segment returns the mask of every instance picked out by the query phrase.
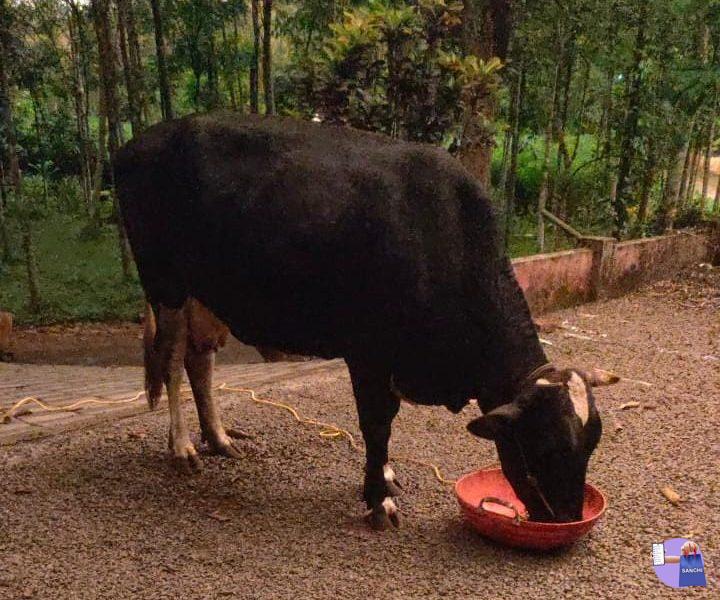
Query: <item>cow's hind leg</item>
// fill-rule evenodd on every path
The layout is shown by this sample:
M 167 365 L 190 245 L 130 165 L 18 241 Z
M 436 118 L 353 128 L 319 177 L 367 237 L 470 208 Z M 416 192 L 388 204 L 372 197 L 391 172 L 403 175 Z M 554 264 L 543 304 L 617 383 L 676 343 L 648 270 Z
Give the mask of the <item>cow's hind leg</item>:
M 366 447 L 366 463 L 363 496 L 369 510 L 368 519 L 374 529 L 385 529 L 389 526 L 399 527 L 398 509 L 392 497 L 399 491 L 394 473 L 388 464 L 388 445 L 390 437 L 392 421 L 399 409 L 400 401 L 391 390 L 389 373 L 384 369 L 354 362 L 348 362 L 358 412 L 359 422 Z
M 158 354 L 167 391 L 170 417 L 169 447 L 176 465 L 182 470 L 189 473 L 200 469 L 201 463 L 195 447 L 190 439 L 189 432 L 182 410 L 181 390 L 184 360 L 187 348 L 187 320 L 184 307 L 173 309 L 160 305 L 155 342 L 155 350 Z
M 185 366 L 191 385 L 198 413 L 203 438 L 212 453 L 232 458 L 239 458 L 243 456 L 223 426 L 217 402 L 212 392 L 212 376 L 214 364 L 215 350 L 196 350 L 191 343 L 187 350 L 185 358 Z

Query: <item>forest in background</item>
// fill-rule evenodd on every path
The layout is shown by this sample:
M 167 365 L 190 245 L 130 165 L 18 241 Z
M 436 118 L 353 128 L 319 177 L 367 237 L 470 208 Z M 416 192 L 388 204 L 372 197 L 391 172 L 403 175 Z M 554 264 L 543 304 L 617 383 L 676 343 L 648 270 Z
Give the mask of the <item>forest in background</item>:
M 397 138 L 438 144 L 455 154 L 490 190 L 510 252 L 517 255 L 566 247 L 567 239 L 538 216 L 546 209 L 583 231 L 626 238 L 650 235 L 699 222 L 720 211 L 720 187 L 709 169 L 720 135 L 720 0 L 0 0 L 0 309 L 13 311 L 21 322 L 135 318 L 142 296 L 124 234 L 118 223 L 110 165 L 117 148 L 154 122 L 222 107 L 244 113 L 279 114 L 378 131 Z

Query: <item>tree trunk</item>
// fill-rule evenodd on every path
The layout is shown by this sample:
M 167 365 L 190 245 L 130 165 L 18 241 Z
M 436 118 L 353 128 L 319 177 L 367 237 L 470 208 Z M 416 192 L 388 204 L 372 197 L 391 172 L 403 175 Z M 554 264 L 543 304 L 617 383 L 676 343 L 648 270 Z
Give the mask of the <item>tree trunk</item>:
M 512 28 L 511 0 L 463 0 L 461 41 L 465 55 L 474 55 L 483 60 L 488 60 L 494 56 L 505 59 Z M 459 158 L 486 189 L 490 189 L 491 160 L 495 142 L 493 129 L 487 125 L 495 120 L 497 109 L 497 100 L 492 94 L 480 94 L 473 97 L 466 93 L 463 99 L 464 110 Z
M 695 126 L 695 121 L 694 118 L 691 122 L 687 141 L 683 149 L 683 157 L 684 155 L 683 165 L 678 187 L 674 201 L 674 206 L 677 208 L 683 204 L 686 193 L 686 188 L 688 181 L 690 168 L 690 164 L 693 148 L 693 137 Z
M 98 138 L 97 151 L 95 163 L 93 190 L 91 204 L 89 208 L 89 213 L 91 225 L 96 228 L 100 228 L 100 217 L 99 210 L 103 185 L 103 174 L 107 151 L 106 141 L 107 139 L 107 123 L 106 110 L 104 104 L 103 94 L 100 92 L 98 104 Z
M 146 118 L 141 120 L 141 125 L 146 127 L 147 121 L 147 102 L 145 86 L 145 80 L 142 59 L 142 52 L 137 27 L 136 10 L 134 0 L 125 0 L 127 4 L 126 23 L 130 64 L 135 83 L 137 99 L 141 112 Z
M 39 282 L 37 262 L 33 237 L 32 225 L 30 219 L 24 219 L 22 225 L 22 243 L 28 283 L 29 299 L 29 306 L 32 311 L 37 311 L 41 304 L 41 298 L 39 288 Z
M 676 157 L 671 166 L 669 171 L 663 196 L 663 200 L 658 221 L 663 231 L 668 231 L 672 229 L 676 215 L 682 177 L 681 172 L 687 168 L 687 159 L 688 149 L 686 144 L 677 153 Z
M 158 81 L 160 93 L 161 109 L 163 120 L 170 120 L 174 118 L 173 112 L 169 79 L 166 62 L 166 56 L 167 52 L 164 31 L 163 17 L 160 5 L 160 0 L 150 0 L 153 18 L 155 43 L 156 54 L 158 73 Z
M 571 89 L 576 59 L 577 32 L 573 29 L 567 42 L 563 59 L 563 70 L 562 101 L 559 106 L 559 111 L 556 113 L 557 117 L 556 137 L 558 142 L 557 165 L 559 170 L 561 166 L 566 170 L 570 168 L 570 154 L 567 149 L 566 132 L 568 118 Z M 564 218 L 566 215 L 560 215 Z
M 92 0 L 93 13 L 98 45 L 101 87 L 107 119 L 108 129 L 108 144 L 110 163 L 110 172 L 112 178 L 112 166 L 115 156 L 120 144 L 120 134 L 119 105 L 116 93 L 117 81 L 117 72 L 115 60 L 114 46 L 111 34 L 109 0 Z M 111 190 L 113 201 L 123 276 L 127 278 L 131 277 L 131 255 L 129 245 L 120 214 L 116 196 L 111 181 Z
M 511 124 L 512 128 L 511 137 L 510 155 L 508 165 L 508 170 L 505 185 L 505 231 L 504 235 L 505 241 L 505 248 L 509 247 L 512 225 L 512 220 L 515 207 L 515 192 L 517 176 L 517 169 L 520 139 L 520 118 L 525 82 L 525 76 L 524 65 L 521 63 L 513 86 L 510 111 L 511 115 Z
M 42 122 L 45 120 L 41 113 L 42 113 L 39 96 L 37 88 L 33 88 L 30 92 L 31 103 L 33 110 L 33 122 L 36 136 L 39 141 L 38 149 L 41 156 L 46 156 L 46 148 L 45 141 L 47 138 L 43 129 Z M 39 166 L 43 190 L 43 202 L 46 206 L 49 198 L 49 191 L 48 176 L 45 162 L 41 159 Z
M 0 53 L 0 126 L 4 135 L 5 157 L 1 162 L 7 165 L 9 177 L 9 185 L 12 189 L 17 201 L 20 201 L 22 190 L 22 179 L 17 152 L 17 141 L 14 122 L 8 70 L 9 62 L 9 54 L 7 50 L 9 43 L 8 21 L 7 19 L 5 1 L 0 0 Z M 2 245 L 3 259 L 8 262 L 12 257 L 10 240 L 5 217 L 4 202 L 0 208 L 0 233 L 2 237 Z M 5 176 L 2 181 L 5 183 Z M 3 193 L 4 198 L 8 197 Z M 4 147 L 0 146 L 0 151 Z
M 131 0 L 116 0 L 118 11 L 118 17 L 117 21 L 119 42 L 127 94 L 129 113 L 133 136 L 137 135 L 143 129 L 142 116 L 142 103 L 140 89 L 141 74 L 137 72 L 136 65 L 131 54 L 131 27 L 136 39 L 138 34 L 134 31 L 134 21 L 132 17 L 132 11 Z M 134 42 L 137 46 L 137 38 Z
M 630 199 L 631 191 L 630 175 L 635 157 L 635 141 L 637 137 L 641 106 L 642 84 L 642 62 L 647 41 L 647 22 L 649 14 L 649 5 L 648 0 L 644 0 L 639 9 L 633 63 L 628 79 L 628 103 L 625 120 L 622 129 L 620 149 L 620 161 L 618 166 L 617 193 L 613 208 L 615 213 L 615 237 L 620 237 L 624 230 L 628 219 L 627 207 Z
M 6 4 L 3 0 L 0 6 L 0 124 L 4 133 L 10 184 L 13 190 L 16 202 L 22 205 L 22 177 L 17 150 L 17 141 L 10 90 L 10 83 L 8 70 L 9 62 L 10 33 L 8 29 L 9 21 Z M 40 306 L 41 300 L 39 289 L 37 267 L 32 235 L 32 223 L 29 215 L 24 217 L 21 224 L 23 246 L 28 286 L 30 308 L 34 311 Z M 3 231 L 4 237 L 7 243 L 7 231 Z M 4 225 L 4 210 L 3 212 L 3 227 Z
M 234 72 L 235 62 L 233 58 L 232 64 L 232 68 L 229 69 L 225 63 L 223 70 L 223 77 L 230 96 L 231 107 L 234 111 L 238 109 L 237 100 L 235 90 L 235 81 Z M 221 31 L 224 51 L 227 53 L 229 46 L 225 20 L 223 17 L 221 24 Z
M 637 216 L 635 227 L 635 234 L 640 235 L 642 234 L 647 218 L 648 209 L 650 196 L 654 182 L 657 163 L 654 147 L 651 143 L 648 149 L 648 156 L 645 165 Z
M 239 67 L 239 39 L 240 41 L 238 18 L 237 12 L 233 12 L 232 20 L 233 26 L 234 63 L 235 75 L 237 78 L 238 100 L 238 104 L 241 111 L 245 111 L 244 83 L 241 75 L 241 71 Z
M 251 0 L 251 11 L 253 35 L 253 54 L 251 59 L 250 72 L 250 112 L 257 114 L 259 111 L 259 71 L 260 49 L 260 35 L 259 12 L 258 0 Z
M 265 114 L 275 114 L 274 90 L 272 70 L 272 12 L 273 0 L 263 0 L 263 54 L 262 58 L 263 80 L 265 107 Z
M 210 34 L 208 42 L 207 73 L 207 78 L 209 94 L 209 106 L 211 109 L 216 108 L 221 105 L 221 100 L 219 90 L 217 56 L 214 39 Z
M 538 199 L 538 209 L 537 213 L 538 227 L 537 237 L 538 245 L 538 251 L 542 254 L 545 250 L 545 225 L 543 212 L 546 208 L 548 199 L 550 195 L 550 163 L 554 129 L 555 115 L 559 85 L 561 64 L 558 62 L 556 66 L 553 82 L 552 93 L 552 99 L 550 105 L 550 112 L 546 126 L 543 160 L 542 180 L 541 187 Z
M 5 211 L 6 207 L 6 200 L 5 179 L 3 165 L 3 161 L 0 159 L 0 245 L 0 252 L 3 252 L 0 256 L 0 262 L 8 262 L 12 260 L 12 255 L 11 242 L 8 229 Z
M 685 200 L 684 203 L 687 207 L 691 205 L 696 192 L 699 167 L 702 154 L 702 141 L 699 136 L 696 142 L 690 167 L 689 183 L 687 187 Z
M 70 43 L 71 77 L 71 84 L 74 106 L 80 163 L 80 180 L 86 210 L 90 208 L 92 191 L 92 158 L 88 114 L 86 110 L 87 102 L 87 82 L 83 65 L 83 55 L 86 49 L 80 14 L 76 4 L 69 2 L 71 11 L 67 18 L 68 30 L 68 36 Z
M 707 205 L 707 198 L 709 183 L 713 144 L 714 144 L 716 122 L 718 115 L 718 107 L 716 103 L 712 112 L 709 127 L 707 144 L 705 148 L 701 197 L 701 210 L 704 215 Z

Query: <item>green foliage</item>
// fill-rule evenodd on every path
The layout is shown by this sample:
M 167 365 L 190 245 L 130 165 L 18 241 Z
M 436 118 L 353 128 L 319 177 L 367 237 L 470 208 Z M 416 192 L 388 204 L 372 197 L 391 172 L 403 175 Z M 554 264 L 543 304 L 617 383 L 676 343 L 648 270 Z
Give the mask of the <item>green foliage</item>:
M 704 218 L 699 202 L 692 202 L 687 205 L 683 206 L 678 213 L 674 224 L 679 228 L 694 227 L 699 225 L 703 222 Z
M 466 99 L 493 92 L 501 64 L 496 58 L 486 62 L 472 56 L 465 57 L 460 54 L 456 35 L 462 9 L 462 3 L 439 0 L 424 0 L 415 5 L 372 0 L 367 4 L 346 11 L 341 22 L 331 24 L 321 52 L 314 60 L 308 58 L 303 66 L 305 74 L 306 105 L 312 106 L 328 121 L 386 133 L 393 136 L 413 140 L 440 143 L 457 127 Z

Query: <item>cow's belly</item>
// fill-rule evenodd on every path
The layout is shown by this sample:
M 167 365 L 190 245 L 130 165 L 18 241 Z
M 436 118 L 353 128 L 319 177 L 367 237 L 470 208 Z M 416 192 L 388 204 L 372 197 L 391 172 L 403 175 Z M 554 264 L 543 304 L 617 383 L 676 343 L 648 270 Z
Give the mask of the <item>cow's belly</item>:
M 312 260 L 306 255 L 285 255 L 282 261 L 256 258 L 222 265 L 213 278 L 207 278 L 207 271 L 195 280 L 199 283 L 192 293 L 205 304 L 227 324 L 236 338 L 250 345 L 265 345 L 290 353 L 318 356 L 326 358 L 345 357 L 357 346 L 388 345 L 392 337 L 398 335 L 394 331 L 397 321 L 389 302 L 384 300 L 374 286 L 368 289 L 363 278 L 354 273 L 352 267 L 334 264 L 325 256 L 319 255 Z

